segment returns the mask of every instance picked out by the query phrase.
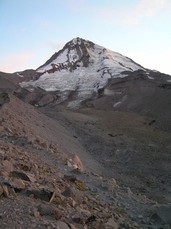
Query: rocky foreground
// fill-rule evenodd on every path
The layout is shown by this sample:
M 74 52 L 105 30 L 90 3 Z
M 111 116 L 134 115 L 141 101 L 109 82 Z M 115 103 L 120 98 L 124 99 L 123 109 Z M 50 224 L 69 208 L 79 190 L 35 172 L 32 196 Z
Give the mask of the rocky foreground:
M 84 229 L 146 228 L 170 228 L 171 223 L 170 218 L 171 205 L 160 205 L 155 201 L 140 193 L 134 193 L 128 186 L 124 186 L 116 181 L 115 177 L 108 179 L 103 176 L 102 169 L 98 163 L 89 156 L 85 154 L 84 150 L 79 143 L 76 136 L 72 136 L 69 132 L 56 121 L 47 117 L 30 105 L 23 102 L 10 93 L 2 92 L 0 100 L 0 228 L 33 228 Z
M 128 219 L 124 210 L 118 206 L 114 211 L 113 207 L 108 204 L 96 194 L 94 194 L 81 177 L 82 176 L 88 180 L 90 176 L 96 176 L 92 174 L 84 172 L 84 167 L 78 156 L 65 155 L 65 152 L 60 152 L 61 148 L 56 143 L 52 136 L 46 128 L 48 124 L 48 119 L 46 124 L 41 123 L 41 119 L 43 115 L 36 111 L 30 106 L 23 103 L 16 98 L 2 93 L 1 96 L 8 98 L 3 105 L 1 101 L 0 144 L 0 160 L 1 164 L 0 171 L 0 222 L 1 228 L 59 228 L 63 229 L 72 228 L 103 228 L 124 227 L 133 227 L 137 228 L 137 224 Z M 30 114 L 33 122 L 29 123 L 29 118 Z M 45 129 L 41 134 L 41 129 L 40 124 Z M 38 124 L 34 126 L 34 121 Z M 116 185 L 114 182 L 114 190 Z M 30 112 L 26 109 L 30 109 Z

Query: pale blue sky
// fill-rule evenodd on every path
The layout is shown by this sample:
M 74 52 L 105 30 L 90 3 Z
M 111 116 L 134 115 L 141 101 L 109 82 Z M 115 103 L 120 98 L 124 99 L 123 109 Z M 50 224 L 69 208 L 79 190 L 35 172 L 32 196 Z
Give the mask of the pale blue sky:
M 13 72 L 31 68 L 35 69 L 44 63 L 53 53 L 58 51 L 68 41 L 75 37 L 79 37 L 90 40 L 98 44 L 127 56 L 147 68 L 154 69 L 171 74 L 171 0 L 0 0 L 0 71 Z

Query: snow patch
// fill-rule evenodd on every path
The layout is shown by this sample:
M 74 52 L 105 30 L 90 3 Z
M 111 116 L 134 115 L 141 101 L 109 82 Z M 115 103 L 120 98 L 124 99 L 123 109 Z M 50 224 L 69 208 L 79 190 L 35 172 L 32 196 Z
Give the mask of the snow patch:
M 154 77 L 152 77 L 148 75 L 148 79 L 154 80 Z
M 121 104 L 121 101 L 114 103 L 113 107 L 115 108 L 116 107 Z
M 75 49 L 71 50 L 69 52 L 69 62 L 72 62 L 70 63 L 75 62 L 79 59 L 79 57 Z
M 111 96 L 113 96 L 115 94 L 114 90 L 111 90 L 106 88 L 104 91 L 104 95 Z
M 18 72 L 17 71 L 17 75 L 22 78 L 25 77 L 23 75 Z

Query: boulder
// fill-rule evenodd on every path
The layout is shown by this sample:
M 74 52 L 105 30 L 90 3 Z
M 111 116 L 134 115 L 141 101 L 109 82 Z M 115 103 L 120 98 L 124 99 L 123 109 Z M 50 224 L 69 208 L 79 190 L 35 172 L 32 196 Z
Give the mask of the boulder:
M 12 186 L 16 189 L 20 190 L 25 188 L 25 182 L 24 184 L 23 180 L 16 178 L 14 178 L 12 182 Z
M 25 173 L 17 171 L 11 171 L 10 174 L 11 178 L 12 177 L 18 178 L 23 180 L 31 182 L 29 181 L 31 181 L 27 175 Z
M 24 194 L 27 196 L 32 196 L 36 199 L 40 199 L 45 201 L 50 202 L 51 199 L 53 195 L 53 192 L 49 191 L 51 190 L 40 189 L 42 190 L 38 189 L 27 189 L 23 191 L 23 195 Z
M 75 165 L 75 169 L 76 168 L 81 172 L 85 171 L 84 170 L 84 167 L 82 162 L 80 158 L 75 154 L 73 158 L 73 161 Z
M 47 215 L 52 217 L 56 219 L 57 220 L 58 220 L 63 216 L 63 212 L 60 210 L 52 206 L 42 205 L 41 204 L 38 208 L 38 212 L 39 212 L 41 216 L 43 216 Z

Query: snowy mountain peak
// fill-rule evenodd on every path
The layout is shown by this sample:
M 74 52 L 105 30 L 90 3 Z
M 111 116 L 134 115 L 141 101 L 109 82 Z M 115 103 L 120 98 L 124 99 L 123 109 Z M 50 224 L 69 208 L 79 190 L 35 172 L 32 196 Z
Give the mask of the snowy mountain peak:
M 145 70 L 143 67 L 133 61 L 129 58 L 122 55 L 116 52 L 109 50 L 90 41 L 82 39 L 77 37 L 66 43 L 64 47 L 59 51 L 52 56 L 45 64 L 41 66 L 37 69 L 37 73 L 39 74 L 40 78 L 36 80 L 27 82 L 22 82 L 20 86 L 27 87 L 38 87 L 43 89 L 47 91 L 59 91 L 61 94 L 61 99 L 64 100 L 68 98 L 68 94 L 72 91 L 75 91 L 77 94 L 76 99 L 76 103 L 79 103 L 84 100 L 90 98 L 97 93 L 99 89 L 104 88 L 110 78 L 122 78 L 126 76 L 123 72 L 128 71 L 132 72 L 141 69 Z
M 87 44 L 91 44 L 89 43 L 93 44 L 94 44 L 94 43 L 78 37 L 76 38 L 74 38 L 65 45 L 70 45 L 72 47 L 76 45 Z
M 103 66 L 103 68 L 108 68 L 108 67 L 112 68 L 112 71 L 118 74 L 126 70 L 132 71 L 137 70 L 143 68 L 141 66 L 135 63 L 130 59 L 118 53 L 114 52 L 111 51 L 101 46 L 97 45 L 90 41 L 85 40 L 77 37 L 68 42 L 63 48 L 63 49 L 54 54 L 46 63 L 36 70 L 40 73 L 47 73 L 45 72 L 52 73 L 56 72 L 66 69 L 64 70 L 69 70 L 71 72 L 79 67 L 88 67 L 94 64 Z M 96 69 L 99 70 L 101 69 Z
M 56 53 L 43 65 L 36 70 L 40 73 L 44 73 L 46 71 L 52 72 L 57 71 L 59 71 L 63 69 L 68 69 L 66 70 L 72 71 L 76 69 L 79 65 L 77 67 L 77 63 L 80 62 L 81 66 L 86 67 L 88 66 L 89 62 L 89 58 L 90 58 L 88 50 L 93 48 L 95 44 L 89 41 L 87 41 L 81 38 L 74 38 L 65 45 L 62 50 L 61 50 Z

